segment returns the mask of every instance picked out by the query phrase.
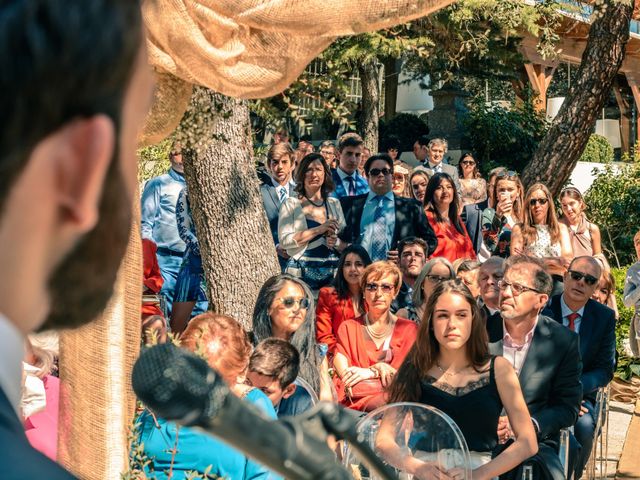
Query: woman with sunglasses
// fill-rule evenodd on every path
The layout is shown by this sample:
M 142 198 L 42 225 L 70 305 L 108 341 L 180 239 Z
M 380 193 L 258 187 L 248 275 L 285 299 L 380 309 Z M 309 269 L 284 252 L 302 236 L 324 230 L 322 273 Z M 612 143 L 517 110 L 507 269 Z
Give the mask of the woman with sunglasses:
M 300 352 L 300 376 L 309 384 L 322 400 L 333 400 L 325 353 L 316 343 L 315 320 L 315 308 L 313 295 L 307 285 L 299 279 L 288 274 L 281 274 L 269 278 L 262 287 L 258 295 L 253 314 L 253 341 L 254 345 L 267 338 L 272 337 L 283 339 L 291 343 Z
M 446 259 L 442 257 L 433 257 L 424 265 L 413 286 L 412 303 L 406 308 L 402 309 L 397 312 L 398 316 L 420 323 L 424 313 L 424 309 L 430 296 L 437 286 L 443 281 L 455 278 L 455 271 L 453 265 Z
M 406 198 L 410 198 L 409 189 L 409 174 L 410 168 L 406 163 L 396 160 L 394 163 L 394 169 L 392 179 L 392 190 L 395 195 Z
M 359 317 L 365 313 L 361 289 L 360 285 L 363 273 L 366 267 L 371 264 L 371 260 L 366 250 L 360 245 L 352 244 L 343 251 L 338 264 L 338 268 L 332 286 L 320 288 L 316 311 L 316 328 L 317 342 L 327 345 L 330 358 L 335 354 L 337 330 L 343 321 Z
M 516 224 L 523 222 L 524 202 L 524 189 L 516 172 L 503 169 L 495 173 L 493 192 L 489 195 L 492 200 L 490 207 L 484 210 L 482 224 L 484 243 L 492 254 L 506 259 L 510 254 L 511 231 Z
M 466 286 L 457 279 L 440 283 L 428 300 L 416 341 L 390 386 L 389 402 L 418 402 L 438 408 L 451 417 L 460 429 L 469 448 L 473 478 L 492 479 L 512 470 L 537 452 L 536 434 L 515 371 L 509 362 L 501 356 L 490 356 L 488 349 L 488 340 L 484 320 L 476 301 Z M 432 445 L 421 445 L 419 441 L 412 449 L 400 449 L 389 433 L 393 423 L 383 421 L 376 446 L 382 450 L 386 461 L 417 478 L 465 479 L 464 472 L 458 468 L 448 469 L 438 462 L 437 454 L 432 454 Z M 516 439 L 492 460 L 492 452 L 498 445 L 498 422 L 504 407 Z
M 371 411 L 385 403 L 384 390 L 391 382 L 396 372 L 415 340 L 417 327 L 415 323 L 397 316 L 391 313 L 391 303 L 399 291 L 402 281 L 402 275 L 397 265 L 387 261 L 380 261 L 369 265 L 364 272 L 361 283 L 361 287 L 366 313 L 357 319 L 344 321 L 338 328 L 336 354 L 333 361 L 337 375 L 334 379 L 340 403 L 352 409 L 363 411 Z
M 311 153 L 303 158 L 296 173 L 296 195 L 286 199 L 280 208 L 278 224 L 278 235 L 280 247 L 285 249 L 290 258 L 285 270 L 289 274 L 299 277 L 315 292 L 332 281 L 338 262 L 338 254 L 346 245 L 338 239 L 337 234 L 346 225 L 339 200 L 329 196 L 334 187 L 331 172 L 322 154 Z
M 411 197 L 417 200 L 422 204 L 424 203 L 424 198 L 426 190 L 430 177 L 429 171 L 422 167 L 416 167 L 412 172 L 409 178 L 410 191 Z
M 581 192 L 576 187 L 568 187 L 563 189 L 560 195 L 560 199 L 562 211 L 562 216 L 560 220 L 568 229 L 574 256 L 595 256 L 602 253 L 601 244 L 601 236 L 598 226 L 588 221 L 585 214 L 586 206 Z
M 547 187 L 541 183 L 535 183 L 527 191 L 525 198 L 525 204 L 527 208 L 524 214 L 523 222 L 515 226 L 512 231 L 511 242 L 511 255 L 518 255 L 523 254 L 543 259 L 547 267 L 547 272 L 551 274 L 554 281 L 552 296 L 563 292 L 563 276 L 573 258 L 573 254 L 568 230 L 565 224 L 558 222 L 552 197 Z
M 460 182 L 462 203 L 465 205 L 469 205 L 482 202 L 487 199 L 487 184 L 480 174 L 477 163 L 471 152 L 467 152 L 462 155 L 458 165 L 458 171 Z
M 464 223 L 460 217 L 459 196 L 454 182 L 451 176 L 443 172 L 433 174 L 428 183 L 424 199 L 425 214 L 437 238 L 437 246 L 431 257 L 443 257 L 452 262 L 459 258 L 465 258 L 476 259 L 476 254 Z

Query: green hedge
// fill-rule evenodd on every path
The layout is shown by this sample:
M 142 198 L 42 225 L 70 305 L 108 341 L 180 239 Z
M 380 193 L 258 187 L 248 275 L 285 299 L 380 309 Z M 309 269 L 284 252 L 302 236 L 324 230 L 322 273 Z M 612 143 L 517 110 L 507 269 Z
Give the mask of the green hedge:
M 606 138 L 606 137 L 596 134 L 592 134 L 589 139 L 584 151 L 580 158 L 580 161 L 598 163 L 609 163 L 613 161 L 614 157 L 614 149 Z
M 624 284 L 628 267 L 622 268 L 613 268 L 612 271 L 616 284 L 616 298 L 619 314 L 619 318 L 616 325 L 616 330 L 617 350 L 619 355 L 616 376 L 624 380 L 628 380 L 633 375 L 640 376 L 640 365 L 639 360 L 629 357 L 626 353 L 623 347 L 624 340 L 628 338 L 629 334 L 630 323 L 634 313 L 634 309 L 625 307 L 622 300 Z

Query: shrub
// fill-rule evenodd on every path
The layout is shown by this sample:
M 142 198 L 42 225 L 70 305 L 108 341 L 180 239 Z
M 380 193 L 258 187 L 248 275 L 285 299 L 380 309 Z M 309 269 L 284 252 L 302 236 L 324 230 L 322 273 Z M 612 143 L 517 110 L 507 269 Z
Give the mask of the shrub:
M 480 160 L 484 173 L 497 166 L 504 166 L 520 173 L 530 160 L 540 141 L 546 133 L 549 127 L 549 123 L 543 115 L 535 111 L 531 102 L 524 102 L 520 105 L 509 107 L 498 105 L 487 105 L 482 98 L 470 104 L 469 111 L 463 122 L 474 151 Z
M 382 148 L 385 140 L 389 137 L 395 137 L 400 141 L 401 152 L 409 151 L 413 151 L 413 146 L 418 137 L 429 133 L 429 129 L 425 122 L 415 115 L 407 113 L 400 113 L 387 122 L 380 120 L 380 143 L 379 148 Z
M 580 161 L 596 163 L 612 163 L 614 156 L 614 149 L 606 138 L 606 137 L 596 134 L 592 134 L 589 139 L 584 151 L 580 158 Z
M 600 227 L 602 239 L 602 248 L 610 259 L 619 267 L 634 262 L 633 236 L 640 227 L 640 163 L 635 163 L 616 170 L 610 165 L 596 175 L 594 182 L 586 193 L 585 200 L 588 207 L 587 215 L 592 222 Z
M 637 359 L 629 357 L 623 347 L 623 342 L 628 338 L 629 334 L 630 323 L 634 314 L 634 309 L 625 307 L 622 301 L 624 284 L 628 267 L 622 268 L 613 268 L 612 273 L 615 279 L 616 285 L 616 290 L 615 294 L 619 313 L 619 318 L 616 324 L 616 338 L 618 357 L 616 376 L 624 380 L 629 380 L 632 375 L 640 376 L 640 366 Z
M 167 138 L 158 144 L 146 147 L 138 150 L 138 181 L 141 184 L 152 178 L 166 173 L 170 167 L 169 155 L 172 143 L 172 138 Z

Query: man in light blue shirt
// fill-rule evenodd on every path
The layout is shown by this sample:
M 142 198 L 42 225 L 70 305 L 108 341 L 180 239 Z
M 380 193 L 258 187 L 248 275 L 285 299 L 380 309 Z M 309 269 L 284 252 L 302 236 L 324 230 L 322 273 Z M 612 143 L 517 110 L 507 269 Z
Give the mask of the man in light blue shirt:
M 165 297 L 168 311 L 170 314 L 174 293 L 175 284 L 186 246 L 180 237 L 178 232 L 175 209 L 179 193 L 186 186 L 182 154 L 179 146 L 174 145 L 169 157 L 171 164 L 171 168 L 168 173 L 151 179 L 146 183 L 141 200 L 141 232 L 142 238 L 150 239 L 157 244 L 157 258 L 164 284 L 160 293 Z

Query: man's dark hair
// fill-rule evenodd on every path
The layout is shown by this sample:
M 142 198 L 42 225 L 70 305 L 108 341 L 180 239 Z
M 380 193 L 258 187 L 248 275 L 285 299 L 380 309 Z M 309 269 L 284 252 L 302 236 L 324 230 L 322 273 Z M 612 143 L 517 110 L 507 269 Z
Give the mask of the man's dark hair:
M 428 256 L 429 249 L 428 245 L 424 239 L 413 236 L 403 238 L 398 244 L 398 256 L 401 257 L 404 249 L 410 246 L 418 245 L 424 250 L 425 258 Z
M 525 255 L 515 255 L 508 258 L 505 263 L 505 275 L 511 268 L 528 268 L 533 274 L 531 279 L 532 283 L 531 287 L 541 293 L 549 295 L 551 294 L 553 287 L 553 278 L 545 271 L 546 267 L 543 261 L 538 258 Z
M 425 146 L 425 147 L 429 145 L 430 141 L 429 137 L 425 135 L 422 135 L 418 137 L 416 141 L 420 146 Z
M 276 379 L 282 389 L 287 387 L 294 382 L 298 375 L 300 364 L 300 355 L 296 348 L 290 343 L 284 340 L 276 338 L 267 338 L 259 343 L 255 348 L 250 358 L 248 370 L 255 373 Z
M 2 208 L 12 184 L 22 172 L 33 149 L 41 140 L 74 118 L 105 114 L 111 118 L 118 135 L 123 101 L 142 41 L 140 3 L 135 0 L 67 0 L 63 2 L 44 0 L 16 0 L 0 4 L 0 110 L 3 114 L 0 123 L 0 209 Z
M 339 140 L 338 143 L 338 151 L 341 152 L 344 148 L 349 147 L 354 147 L 363 146 L 364 142 L 360 135 L 354 132 L 344 134 Z
M 378 160 L 382 160 L 387 163 L 392 173 L 393 173 L 394 167 L 393 161 L 389 155 L 385 153 L 381 153 L 372 156 L 368 158 L 364 165 L 364 170 L 366 175 L 368 176 L 372 163 Z

